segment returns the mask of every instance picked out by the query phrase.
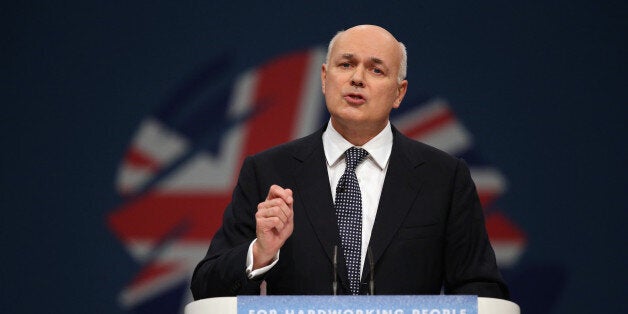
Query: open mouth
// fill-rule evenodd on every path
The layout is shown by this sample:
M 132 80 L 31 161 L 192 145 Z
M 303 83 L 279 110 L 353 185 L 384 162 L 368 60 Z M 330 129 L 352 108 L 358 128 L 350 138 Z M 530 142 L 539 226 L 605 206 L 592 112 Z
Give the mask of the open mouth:
M 345 95 L 344 98 L 346 101 L 352 104 L 361 104 L 365 102 L 365 98 L 362 95 L 358 94 L 351 93 Z

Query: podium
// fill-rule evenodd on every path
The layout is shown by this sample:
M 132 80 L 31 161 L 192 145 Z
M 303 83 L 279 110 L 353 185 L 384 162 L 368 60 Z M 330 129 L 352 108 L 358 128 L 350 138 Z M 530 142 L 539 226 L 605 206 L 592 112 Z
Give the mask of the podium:
M 197 300 L 186 305 L 184 314 L 237 314 L 237 297 L 218 297 L 216 298 L 212 298 Z M 478 297 L 478 314 L 520 314 L 520 309 L 518 305 L 512 302 L 500 299 L 490 298 Z

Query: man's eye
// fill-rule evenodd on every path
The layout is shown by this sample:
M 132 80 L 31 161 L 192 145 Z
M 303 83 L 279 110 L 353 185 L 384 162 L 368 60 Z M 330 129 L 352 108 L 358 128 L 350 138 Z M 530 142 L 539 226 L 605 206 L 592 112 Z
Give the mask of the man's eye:
M 341 63 L 340 66 L 341 67 L 346 68 L 350 67 L 350 64 L 347 62 L 343 62 L 345 63 Z
M 377 68 L 374 68 L 373 71 L 374 73 L 379 74 L 384 74 L 384 73 L 381 69 Z

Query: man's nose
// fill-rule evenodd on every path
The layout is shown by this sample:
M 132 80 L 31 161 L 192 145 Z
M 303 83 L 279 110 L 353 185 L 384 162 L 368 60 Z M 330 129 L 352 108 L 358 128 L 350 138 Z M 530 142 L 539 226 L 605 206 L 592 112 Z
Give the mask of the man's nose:
M 364 87 L 364 69 L 360 66 L 355 69 L 351 78 L 351 86 L 360 87 Z

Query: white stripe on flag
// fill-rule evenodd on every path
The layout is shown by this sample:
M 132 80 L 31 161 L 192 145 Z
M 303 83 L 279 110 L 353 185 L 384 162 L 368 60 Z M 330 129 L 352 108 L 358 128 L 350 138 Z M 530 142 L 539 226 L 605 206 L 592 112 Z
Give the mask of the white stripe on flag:
M 236 173 L 239 167 L 240 157 L 242 153 L 245 134 L 248 130 L 245 123 L 240 123 L 225 132 L 221 141 L 221 148 L 218 155 L 212 155 L 208 153 L 199 153 L 177 169 L 168 177 L 158 184 L 157 190 L 172 192 L 200 192 L 210 190 L 214 193 L 219 192 L 228 192 L 232 187 L 237 176 Z M 233 119 L 241 116 L 251 110 L 259 73 L 255 71 L 249 71 L 240 76 L 236 82 L 228 111 L 228 116 Z
M 324 61 L 326 51 L 322 48 L 316 48 L 309 51 L 309 62 L 305 72 L 305 78 L 297 114 L 296 119 L 295 128 L 293 131 L 293 139 L 300 138 L 305 136 L 313 132 L 321 126 L 321 117 L 324 111 L 321 88 L 321 67 Z

